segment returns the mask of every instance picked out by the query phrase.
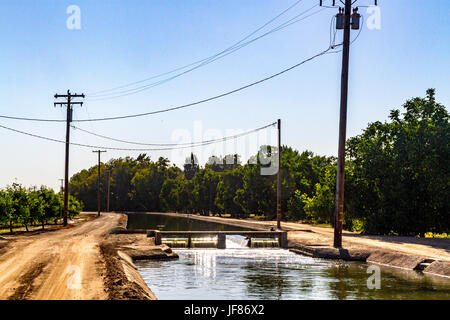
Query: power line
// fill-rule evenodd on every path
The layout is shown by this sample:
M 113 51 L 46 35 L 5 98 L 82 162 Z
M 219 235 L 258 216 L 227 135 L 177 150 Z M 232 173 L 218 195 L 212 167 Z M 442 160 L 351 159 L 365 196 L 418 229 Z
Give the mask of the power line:
M 89 119 L 84 119 L 72 120 L 72 122 L 81 122 L 102 121 L 115 120 L 139 117 L 163 113 L 186 108 L 219 99 L 232 94 L 239 92 L 267 81 L 279 76 L 292 70 L 314 59 L 326 54 L 336 53 L 338 51 L 331 51 L 339 45 L 333 47 L 329 47 L 325 50 L 292 66 L 272 75 L 262 79 L 227 92 L 218 95 L 194 102 L 182 105 L 149 112 L 120 116 L 109 117 Z M 55 119 L 46 119 L 26 118 L 6 116 L 0 115 L 0 118 L 4 118 L 18 120 L 38 121 L 57 122 L 65 122 L 65 120 Z
M 335 53 L 329 51 L 333 48 L 330 47 L 325 50 L 288 68 L 281 71 L 277 73 L 262 79 L 227 92 L 208 98 L 194 102 L 174 107 L 159 110 L 155 111 L 136 114 L 120 116 L 100 118 L 94 119 L 88 119 L 78 120 L 75 122 L 101 121 L 114 120 L 139 117 L 157 114 L 182 109 L 201 104 L 221 98 L 244 90 L 262 83 L 272 79 L 292 70 L 310 61 L 327 53 Z
M 161 73 L 151 77 L 142 80 L 119 86 L 108 89 L 95 92 L 88 95 L 90 96 L 97 96 L 107 92 L 113 91 L 124 88 L 141 83 L 164 76 L 187 68 L 210 60 L 215 58 L 233 49 L 240 44 L 264 28 L 292 9 L 304 0 L 298 0 L 293 4 L 276 16 L 261 26 L 231 46 L 213 55 L 178 68 L 172 70 L 167 72 Z
M 114 99 L 126 96 L 133 95 L 152 88 L 161 85 L 184 75 L 201 67 L 209 64 L 217 60 L 229 55 L 242 48 L 272 33 L 276 32 L 285 28 L 295 23 L 297 23 L 310 17 L 326 9 L 322 8 L 300 19 L 294 20 L 300 16 L 301 16 L 319 5 L 315 5 L 299 15 L 287 21 L 281 25 L 276 28 L 271 30 L 266 33 L 240 45 L 234 48 L 230 51 L 224 53 L 187 70 L 165 79 L 135 88 L 124 90 L 118 92 L 114 92 L 96 95 L 93 99 L 89 99 L 89 101 L 101 101 Z
M 136 145 L 155 146 L 191 146 L 207 144 L 235 139 L 241 137 L 267 128 L 271 126 L 275 125 L 275 123 L 271 123 L 271 124 L 242 133 L 231 136 L 220 138 L 218 139 L 206 140 L 198 142 L 180 143 L 146 143 L 123 140 L 102 135 L 71 125 L 73 129 L 79 130 L 88 134 L 92 135 L 109 140 L 123 143 Z
M 18 117 L 12 116 L 0 115 L 0 118 L 8 119 L 13 120 L 33 121 L 42 122 L 66 122 L 66 120 L 62 119 L 48 119 L 34 118 Z
M 119 151 L 168 151 L 172 150 L 192 148 L 204 146 L 220 142 L 224 142 L 228 140 L 234 139 L 257 132 L 265 129 L 275 125 L 277 123 L 275 122 L 268 125 L 239 134 L 234 136 L 224 137 L 217 139 L 212 140 L 208 140 L 200 142 L 191 143 L 188 145 L 181 144 L 176 146 L 163 148 L 126 148 L 108 147 L 91 145 L 71 142 L 68 144 L 76 146 L 89 148 L 94 149 L 103 149 Z M 0 129 L 1 128 L 17 133 L 18 133 L 36 138 L 53 142 L 62 143 L 66 144 L 65 141 L 47 137 L 23 131 L 2 125 L 0 125 Z
M 222 55 L 185 71 L 165 79 L 159 81 L 135 88 L 129 89 L 123 91 L 110 93 L 102 95 L 97 96 L 92 99 L 87 99 L 90 101 L 102 101 L 114 99 L 136 94 L 166 83 L 203 66 L 211 63 L 219 59 L 229 55 L 253 42 L 274 32 L 278 31 L 287 27 L 293 24 L 306 19 L 320 12 L 325 9 L 323 8 L 318 10 L 307 16 L 289 23 L 287 22 L 288 24 L 280 26 L 276 29 L 274 29 L 260 36 L 240 45 L 232 50 Z M 317 6 L 317 5 L 307 10 L 308 11 Z M 291 20 L 295 19 L 297 17 L 291 18 Z

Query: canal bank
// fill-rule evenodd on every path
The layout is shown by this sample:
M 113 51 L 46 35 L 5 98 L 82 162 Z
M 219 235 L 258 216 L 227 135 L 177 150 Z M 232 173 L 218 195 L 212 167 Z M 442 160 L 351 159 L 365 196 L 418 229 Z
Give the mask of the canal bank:
M 105 238 L 99 245 L 101 254 L 105 264 L 104 285 L 109 300 L 157 300 L 157 298 L 143 279 L 136 266 L 134 261 L 155 259 L 162 260 L 178 259 L 178 255 L 165 245 L 155 245 L 154 238 L 150 238 L 145 234 L 139 231 L 132 231 L 127 229 L 128 221 L 128 215 L 124 214 L 120 214 L 121 218 L 118 221 L 117 225 L 113 227 Z

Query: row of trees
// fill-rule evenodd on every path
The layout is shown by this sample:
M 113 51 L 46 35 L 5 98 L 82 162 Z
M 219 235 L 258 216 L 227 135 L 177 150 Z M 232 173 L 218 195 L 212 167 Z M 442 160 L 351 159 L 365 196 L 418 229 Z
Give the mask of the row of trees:
M 261 175 L 261 168 L 271 164 L 264 165 L 261 157 L 270 158 L 275 148 L 264 145 L 251 163 L 241 164 L 238 155 L 230 155 L 223 158 L 212 156 L 203 168 L 198 165 L 195 155 L 191 155 L 186 161 L 183 170 L 171 164 L 168 159 L 163 158 L 153 161 L 144 153 L 135 158 L 128 157 L 110 160 L 107 164 L 101 164 L 101 190 L 103 209 L 106 203 L 108 179 L 110 177 L 110 209 L 118 211 L 173 211 L 190 213 L 211 214 L 229 214 L 234 217 L 248 217 L 251 213 L 269 219 L 275 217 L 276 199 L 276 175 Z M 308 151 L 302 153 L 284 146 L 282 154 L 282 200 L 285 217 L 291 220 L 307 219 L 307 214 L 296 206 L 296 195 L 314 196 L 316 188 L 333 168 L 335 164 L 335 158 L 318 156 Z M 71 193 L 83 202 L 87 210 L 96 210 L 97 206 L 96 192 L 97 190 L 98 166 L 76 173 L 71 179 L 70 186 Z
M 17 225 L 23 225 L 29 232 L 29 226 L 39 224 L 44 228 L 47 223 L 56 223 L 61 216 L 63 206 L 63 202 L 60 194 L 55 193 L 53 190 L 43 186 L 40 189 L 32 188 L 27 189 L 19 184 L 14 183 L 12 186 L 8 186 L 5 190 L 0 190 L 0 225 L 8 226 L 11 232 L 13 232 L 13 227 Z M 71 217 L 80 213 L 82 209 L 82 204 L 72 196 L 69 199 L 68 215 Z
M 406 111 L 401 115 L 399 110 L 392 111 L 389 121 L 370 123 L 362 134 L 347 141 L 346 186 L 344 225 L 346 229 L 360 230 L 374 234 L 417 234 L 450 232 L 450 211 L 448 205 L 449 183 L 449 130 L 448 113 L 443 105 L 436 103 L 433 90 L 428 90 L 426 98 L 417 98 L 407 101 L 404 106 Z M 186 161 L 183 170 L 173 165 L 165 157 L 153 162 L 147 155 L 143 154 L 134 159 L 130 157 L 115 159 L 101 165 L 101 194 L 105 205 L 108 171 L 111 177 L 111 210 L 122 211 L 170 211 L 206 214 L 229 214 L 233 217 L 247 217 L 252 214 L 268 219 L 276 218 L 276 175 L 261 175 L 261 169 L 272 164 L 266 162 L 277 149 L 265 145 L 248 163 L 242 164 L 238 155 L 229 155 L 222 158 L 213 155 L 204 167 L 200 167 L 193 154 Z M 281 156 L 282 200 L 283 219 L 292 221 L 305 220 L 317 223 L 333 223 L 336 164 L 335 158 L 316 155 L 309 151 L 299 152 L 289 147 L 283 147 Z M 97 166 L 74 174 L 70 182 L 71 191 L 77 198 L 82 200 L 88 210 L 96 210 Z

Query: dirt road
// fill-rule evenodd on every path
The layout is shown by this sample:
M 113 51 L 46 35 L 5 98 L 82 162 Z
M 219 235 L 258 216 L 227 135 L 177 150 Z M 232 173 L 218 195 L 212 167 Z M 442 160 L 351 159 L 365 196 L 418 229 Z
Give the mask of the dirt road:
M 103 300 L 108 298 L 105 290 L 103 276 L 106 271 L 105 264 L 100 253 L 99 244 L 113 227 L 118 225 L 120 214 L 103 213 L 101 217 L 90 221 L 83 222 L 71 228 L 28 236 L 16 236 L 0 250 L 0 299 L 39 299 L 43 300 L 52 299 L 99 299 Z

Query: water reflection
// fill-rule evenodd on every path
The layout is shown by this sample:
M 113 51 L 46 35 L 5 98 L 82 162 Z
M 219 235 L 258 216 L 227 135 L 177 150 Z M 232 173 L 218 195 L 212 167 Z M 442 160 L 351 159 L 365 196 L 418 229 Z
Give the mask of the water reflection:
M 129 213 L 128 216 L 127 229 L 155 229 L 169 231 L 174 231 L 178 230 L 183 231 L 238 231 L 247 230 L 249 229 L 229 225 L 186 218 L 182 216 L 178 217 L 176 216 L 172 216 L 148 213 Z
M 367 285 L 367 279 L 371 275 L 367 274 L 367 265 L 359 263 L 337 263 L 332 267 L 325 270 L 323 276 L 337 281 L 329 281 L 329 290 L 334 299 L 387 299 L 392 300 L 403 299 L 421 299 L 426 300 L 443 299 L 447 300 L 450 299 L 450 280 L 443 278 L 431 277 L 418 272 L 394 268 L 389 268 L 385 267 L 381 268 L 381 287 L 379 290 L 375 289 L 369 289 Z
M 329 282 L 330 292 L 334 294 L 335 298 L 342 300 L 348 298 L 347 278 L 349 280 L 349 264 L 337 264 L 329 268 L 323 272 L 326 274 L 330 274 L 330 278 L 337 280 Z
M 158 299 L 222 299 L 226 300 L 241 299 L 377 299 L 450 299 L 450 281 L 435 281 L 416 273 L 409 273 L 403 270 L 393 270 L 382 268 L 381 290 L 371 290 L 367 288 L 367 279 L 370 275 L 366 273 L 367 265 L 359 263 L 347 263 L 317 259 L 298 255 L 282 249 L 261 249 L 235 248 L 226 250 L 208 249 L 179 249 L 175 251 L 181 256 L 178 261 L 141 261 L 136 263 L 141 274 Z
M 202 252 L 197 252 L 193 252 L 194 265 L 198 267 L 194 268 L 196 276 L 196 279 L 203 279 L 207 281 L 214 281 L 216 277 L 216 255 L 206 254 Z

